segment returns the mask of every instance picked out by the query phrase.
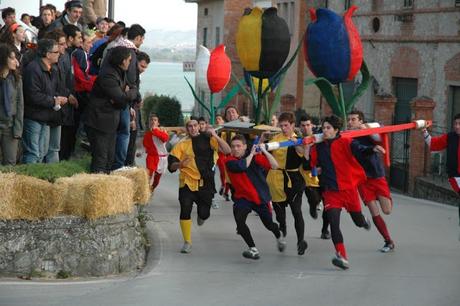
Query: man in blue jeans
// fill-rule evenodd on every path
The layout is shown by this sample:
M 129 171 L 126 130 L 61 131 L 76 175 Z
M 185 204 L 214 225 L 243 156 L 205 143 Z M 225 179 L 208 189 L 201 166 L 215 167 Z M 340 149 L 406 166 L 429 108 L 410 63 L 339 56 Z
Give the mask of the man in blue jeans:
M 50 131 L 49 122 L 55 122 L 60 114 L 59 113 L 60 108 L 67 103 L 67 97 L 57 96 L 57 72 L 53 66 L 58 62 L 59 56 L 58 44 L 53 40 L 47 39 L 43 39 L 39 41 L 37 49 L 37 58 L 28 64 L 24 72 L 24 122 L 23 145 L 23 163 L 36 163 L 40 162 L 44 159 L 49 147 Z

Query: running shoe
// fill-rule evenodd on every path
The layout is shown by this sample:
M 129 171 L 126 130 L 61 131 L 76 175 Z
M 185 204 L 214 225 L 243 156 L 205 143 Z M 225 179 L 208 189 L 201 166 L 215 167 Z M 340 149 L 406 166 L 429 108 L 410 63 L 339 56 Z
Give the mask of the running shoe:
M 277 247 L 279 251 L 280 252 L 284 252 L 284 251 L 286 247 L 286 242 L 284 238 L 282 237 L 278 238 L 277 239 Z
M 260 258 L 260 256 L 259 252 L 256 247 L 252 247 L 242 253 L 243 257 L 250 259 L 252 259 L 256 260 Z
M 317 211 L 321 211 L 323 209 L 323 205 L 322 200 L 317 206 Z
M 202 226 L 205 222 L 205 220 L 201 219 L 198 215 L 197 217 L 197 222 L 198 226 Z
M 192 247 L 191 243 L 187 242 L 184 242 L 183 247 L 182 247 L 180 252 L 186 254 L 192 253 L 191 252 Z
M 211 207 L 214 209 L 219 209 L 219 205 L 215 199 L 214 200 L 213 198 Z
M 326 230 L 321 232 L 321 234 L 320 238 L 326 240 L 330 239 L 331 237 L 329 232 L 326 228 Z
M 230 201 L 230 197 L 228 193 L 224 194 L 225 201 Z
M 338 267 L 344 270 L 348 269 L 349 267 L 349 262 L 339 254 L 337 253 L 335 257 L 332 259 L 332 263 L 333 265 Z
M 219 195 L 221 195 L 222 196 L 224 192 L 224 188 L 222 185 L 219 191 Z
M 311 205 L 310 204 L 309 210 L 311 217 L 316 220 L 318 217 L 318 213 L 316 207 L 317 206 Z
M 363 227 L 365 230 L 370 231 L 371 227 L 371 223 L 368 217 L 365 217 L 365 221 L 367 222 L 363 225 Z
M 382 253 L 386 253 L 391 252 L 394 250 L 395 246 L 394 242 L 392 241 L 386 241 L 384 245 L 380 250 Z
M 281 233 L 282 233 L 283 237 L 286 237 L 287 235 L 287 230 L 286 226 L 281 226 L 280 224 L 279 228 Z
M 297 245 L 298 255 L 304 255 L 306 248 L 307 250 L 308 245 L 306 241 L 304 240 L 300 241 Z

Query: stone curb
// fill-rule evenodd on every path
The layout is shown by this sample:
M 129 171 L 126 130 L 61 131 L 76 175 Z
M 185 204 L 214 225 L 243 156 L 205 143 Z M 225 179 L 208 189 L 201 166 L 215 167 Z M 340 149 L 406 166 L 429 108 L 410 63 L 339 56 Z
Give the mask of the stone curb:
M 151 245 L 146 255 L 146 262 L 144 268 L 139 272 L 135 272 L 119 275 L 97 278 L 87 278 L 63 280 L 48 280 L 44 279 L 28 280 L 22 280 L 15 278 L 0 278 L 0 286 L 4 285 L 35 286 L 58 286 L 81 285 L 93 284 L 110 283 L 117 283 L 124 282 L 136 279 L 149 277 L 154 273 L 154 269 L 160 262 L 163 250 L 161 238 L 159 234 L 160 230 L 153 220 L 146 223 L 146 233 Z

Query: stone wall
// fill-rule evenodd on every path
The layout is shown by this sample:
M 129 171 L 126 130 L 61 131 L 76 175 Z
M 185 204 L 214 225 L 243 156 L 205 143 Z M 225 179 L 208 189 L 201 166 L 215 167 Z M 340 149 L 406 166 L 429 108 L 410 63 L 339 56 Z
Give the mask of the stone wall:
M 415 186 L 413 196 L 415 197 L 433 201 L 440 203 L 448 204 L 454 206 L 459 206 L 459 198 L 457 194 L 452 190 L 446 180 L 442 182 L 435 181 L 427 177 L 419 177 L 415 179 Z
M 65 216 L 41 221 L 28 221 L 18 220 L 8 221 L 0 220 L 0 276 L 16 276 L 29 277 L 33 276 L 68 277 L 86 277 L 111 275 L 135 271 L 142 268 L 145 262 L 147 242 L 136 211 L 135 213 L 103 218 L 94 221 L 90 221 L 81 218 Z

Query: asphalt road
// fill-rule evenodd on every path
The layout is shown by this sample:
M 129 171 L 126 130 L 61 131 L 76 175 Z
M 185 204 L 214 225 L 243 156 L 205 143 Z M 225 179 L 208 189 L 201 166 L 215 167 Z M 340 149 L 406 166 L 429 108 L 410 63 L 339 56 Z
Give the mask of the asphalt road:
M 153 239 L 153 246 L 146 269 L 139 275 L 130 275 L 109 279 L 65 281 L 61 282 L 25 281 L 10 279 L 0 280 L 0 306 L 83 305 L 292 305 L 430 305 L 460 305 L 460 251 L 458 213 L 456 208 L 394 194 L 394 209 L 392 215 L 384 217 L 397 246 L 393 253 L 383 254 L 377 250 L 384 244 L 374 226 L 369 232 L 355 227 L 347 213 L 342 213 L 342 227 L 351 267 L 347 272 L 339 270 L 330 264 L 334 252 L 332 241 L 319 239 L 321 220 L 312 220 L 308 213 L 306 199 L 304 198 L 304 216 L 306 220 L 306 236 L 309 246 L 304 256 L 297 256 L 293 218 L 289 215 L 286 253 L 278 253 L 273 235 L 265 229 L 256 215 L 251 214 L 247 220 L 262 258 L 257 261 L 242 258 L 241 253 L 245 247 L 243 240 L 236 234 L 231 202 L 226 202 L 217 195 L 220 209 L 212 209 L 210 219 L 201 227 L 197 227 L 195 209 L 192 215 L 194 225 L 192 231 L 193 249 L 191 254 L 179 254 L 182 241 L 179 225 L 179 205 L 177 199 L 177 175 L 168 174 L 163 177 L 148 209 L 153 219 L 149 224 Z

